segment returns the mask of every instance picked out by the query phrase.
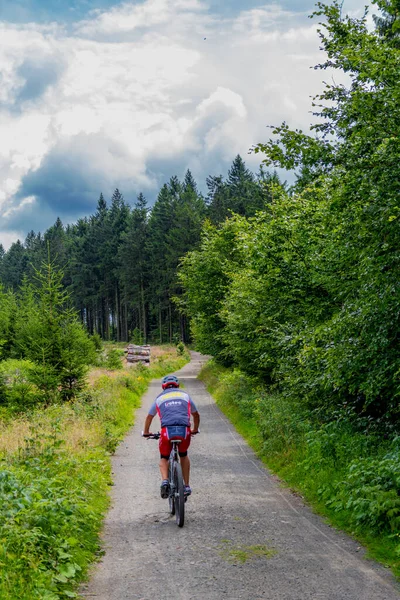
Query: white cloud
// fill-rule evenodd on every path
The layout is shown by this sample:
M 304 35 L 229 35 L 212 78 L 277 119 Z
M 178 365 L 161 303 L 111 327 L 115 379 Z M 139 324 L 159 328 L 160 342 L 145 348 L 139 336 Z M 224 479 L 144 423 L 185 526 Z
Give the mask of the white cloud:
M 240 117 L 244 118 L 247 113 L 242 97 L 238 94 L 230 90 L 223 87 L 219 87 L 208 98 L 201 102 L 198 108 L 198 112 L 203 115 L 207 113 L 211 107 L 221 105 L 230 109 Z
M 13 243 L 19 239 L 24 240 L 26 236 L 25 232 L 22 230 L 0 230 L 0 243 L 6 252 Z
M 174 26 L 174 19 L 184 10 L 184 20 L 187 21 L 187 13 L 205 11 L 205 4 L 196 0 L 148 0 L 140 4 L 134 4 L 130 2 L 125 3 L 121 6 L 117 6 L 106 12 L 100 14 L 95 18 L 91 20 L 87 20 L 79 24 L 76 29 L 77 33 L 84 36 L 108 35 L 119 34 L 125 32 L 132 32 L 138 29 L 151 29 L 160 25 Z
M 236 153 L 240 152 L 254 169 L 259 165 L 260 156 L 246 156 L 248 148 L 269 136 L 266 125 L 287 121 L 306 130 L 310 120 L 310 96 L 320 90 L 322 75 L 309 67 L 321 61 L 315 22 L 308 21 L 305 16 L 282 10 L 277 3 L 243 10 L 233 19 L 212 14 L 200 0 L 146 0 L 141 3 L 128 2 L 77 24 L 70 34 L 59 27 L 0 25 L 0 54 L 0 180 L 12 182 L 0 186 L 0 215 L 14 232 L 20 229 L 17 218 L 45 207 L 39 230 L 45 230 L 63 210 L 68 221 L 78 216 L 79 186 L 83 188 L 82 210 L 90 214 L 90 197 L 95 207 L 100 190 L 106 195 L 118 185 L 129 198 L 140 191 L 156 194 L 163 177 L 182 174 L 189 166 L 202 184 L 207 175 L 225 172 Z M 77 196 L 63 194 L 68 183 L 77 190 Z M 34 81 L 29 80 L 30 64 L 36 68 Z M 28 196 L 31 203 L 17 210 Z
M 261 30 L 270 29 L 275 26 L 295 17 L 298 18 L 299 13 L 295 13 L 284 9 L 278 4 L 272 3 L 258 8 L 243 10 L 235 20 L 232 27 L 233 30 L 241 33 L 244 32 L 250 32 L 257 35 Z

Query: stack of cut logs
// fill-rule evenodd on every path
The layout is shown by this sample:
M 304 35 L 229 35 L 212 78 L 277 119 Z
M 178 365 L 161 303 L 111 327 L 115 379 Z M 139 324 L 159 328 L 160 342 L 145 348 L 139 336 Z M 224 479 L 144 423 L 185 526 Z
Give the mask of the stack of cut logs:
M 145 363 L 150 363 L 150 345 L 137 345 L 129 344 L 125 351 L 127 354 L 127 362 L 130 363 L 142 362 Z

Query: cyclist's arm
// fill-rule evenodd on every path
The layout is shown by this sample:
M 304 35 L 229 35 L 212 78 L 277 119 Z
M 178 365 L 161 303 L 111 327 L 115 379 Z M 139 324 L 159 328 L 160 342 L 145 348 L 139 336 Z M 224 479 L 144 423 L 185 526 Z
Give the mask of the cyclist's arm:
M 193 420 L 193 426 L 192 433 L 197 433 L 199 428 L 200 420 L 200 416 L 198 411 L 194 412 L 192 412 Z
M 150 414 L 148 414 L 145 420 L 143 434 L 146 435 L 150 433 L 150 427 L 154 416 Z

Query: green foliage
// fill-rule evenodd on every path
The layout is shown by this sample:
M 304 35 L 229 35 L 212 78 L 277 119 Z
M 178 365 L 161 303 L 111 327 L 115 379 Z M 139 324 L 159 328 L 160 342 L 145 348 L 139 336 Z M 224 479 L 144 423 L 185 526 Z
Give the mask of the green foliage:
M 352 533 L 368 544 L 371 553 L 386 564 L 398 565 L 400 525 L 400 457 L 399 438 L 394 438 L 392 442 L 383 440 L 373 431 L 366 433 L 362 425 L 341 413 L 334 422 L 322 423 L 301 403 L 277 393 L 271 394 L 257 380 L 239 371 L 224 368 L 211 361 L 202 369 L 201 376 L 216 399 L 218 404 L 263 460 L 288 483 L 309 500 L 335 524 Z
M 107 352 L 107 356 L 104 364 L 105 364 L 106 368 L 113 370 L 118 370 L 123 368 L 122 360 L 121 360 L 124 354 L 123 350 L 116 348 L 112 348 Z
M 0 362 L 0 379 L 2 383 L 0 387 L 0 403 L 5 404 L 12 411 L 19 411 L 28 409 L 44 400 L 43 395 L 39 389 L 35 384 L 35 365 L 32 361 L 25 360 L 9 359 L 4 361 Z
M 377 15 L 373 15 L 373 19 L 378 33 L 383 36 L 391 42 L 399 47 L 400 37 L 400 4 L 399 0 L 373 0 L 373 3 L 376 4 L 381 11 L 381 16 Z
M 76 314 L 68 305 L 68 295 L 63 288 L 62 279 L 64 274 L 55 268 L 52 263 L 43 264 L 41 271 L 36 271 L 34 284 L 25 283 L 15 301 L 15 313 L 13 319 L 13 338 L 9 340 L 10 353 L 19 358 L 26 359 L 33 363 L 30 379 L 39 389 L 49 403 L 60 395 L 62 399 L 70 399 L 84 386 L 88 365 L 94 362 L 96 357 L 95 346 L 78 320 Z
M 220 313 L 223 300 L 229 285 L 229 275 L 232 270 L 239 265 L 242 258 L 236 248 L 236 239 L 240 234 L 242 227 L 246 226 L 245 220 L 239 217 L 235 219 L 225 221 L 220 230 L 207 223 L 204 228 L 200 249 L 189 253 L 181 260 L 181 266 L 178 276 L 185 291 L 184 296 L 185 309 L 191 317 L 191 328 L 198 349 L 206 354 L 211 354 L 221 359 L 226 358 L 225 345 L 221 339 L 222 319 Z
M 144 342 L 143 337 L 143 333 L 139 328 L 135 328 L 132 333 L 130 342 L 137 345 L 142 345 Z
M 21 424 L 30 423 L 30 434 L 19 451 L 3 452 L 0 456 L 1 465 L 0 480 L 0 561 L 1 565 L 0 596 L 3 600 L 58 600 L 77 597 L 77 583 L 86 577 L 90 563 L 101 554 L 99 533 L 105 511 L 109 503 L 108 490 L 111 480 L 110 455 L 133 423 L 133 412 L 140 404 L 140 399 L 152 378 L 162 376 L 183 366 L 187 359 L 167 358 L 162 366 L 158 363 L 148 368 L 132 368 L 115 377 L 104 376 L 96 381 L 94 388 L 84 394 L 80 394 L 74 403 L 65 403 L 42 409 L 35 408 L 26 415 Z M 20 361 L 8 361 L 7 374 L 16 373 L 17 368 L 29 370 L 29 365 Z M 77 431 L 82 433 L 81 442 L 76 441 Z M 12 420 L 6 426 L 13 427 Z M 69 437 L 70 427 L 73 435 Z
M 182 314 L 180 300 L 182 292 L 176 273 L 180 259 L 189 251 L 196 249 L 200 241 L 202 225 L 207 218 L 217 225 L 233 213 L 248 216 L 253 215 L 271 201 L 270 184 L 277 179 L 277 175 L 266 173 L 262 168 L 256 176 L 246 166 L 239 154 L 234 159 L 225 182 L 222 176 L 211 177 L 210 192 L 205 200 L 191 172 L 187 171 L 182 182 L 175 175 L 164 184 L 150 209 L 143 194 L 139 193 L 133 207 L 126 203 L 120 190 L 116 189 L 108 203 L 101 193 L 95 213 L 65 227 L 59 218 L 43 235 L 30 230 L 23 243 L 17 242 L 6 252 L 0 247 L 0 281 L 8 289 L 19 290 L 25 278 L 31 284 L 49 253 L 56 268 L 65 272 L 61 283 L 70 292 L 71 302 L 90 333 L 98 333 L 104 341 L 129 341 L 132 331 L 139 331 L 136 343 L 173 343 L 177 335 L 185 344 L 190 341 L 189 320 Z M 3 338 L 0 325 L 0 347 Z
M 265 165 L 297 170 L 297 183 L 289 193 L 281 186 L 270 185 L 270 200 L 254 218 L 232 218 L 217 229 L 205 228 L 200 248 L 182 260 L 180 279 L 184 288 L 184 301 L 198 348 L 263 379 L 286 397 L 317 411 L 324 420 L 334 419 L 338 410 L 347 411 L 368 420 L 368 428 L 382 431 L 391 436 L 397 430 L 399 421 L 400 359 L 398 340 L 400 334 L 398 282 L 399 261 L 398 238 L 400 160 L 399 43 L 393 24 L 397 22 L 397 3 L 378 0 L 390 30 L 370 31 L 365 16 L 360 19 L 343 16 L 340 3 L 335 1 L 329 6 L 318 4 L 314 15 L 323 19 L 319 32 L 326 59 L 317 69 L 335 69 L 348 75 L 349 84 L 326 84 L 323 93 L 314 99 L 316 121 L 311 127 L 313 135 L 291 130 L 286 123 L 273 129 L 274 138 L 254 149 L 266 155 Z M 221 188 L 222 182 L 212 182 L 215 195 Z
M 348 514 L 351 525 L 357 530 L 367 529 L 376 534 L 384 532 L 398 534 L 400 530 L 400 451 L 397 440 L 393 445 L 393 450 L 387 454 L 376 458 L 360 458 L 351 462 L 347 469 L 343 480 L 338 482 L 334 489 L 334 493 L 327 499 L 327 505 L 336 511 L 344 511 Z M 400 543 L 397 549 L 400 553 Z
M 0 475 L 0 536 L 2 543 L 0 550 L 3 575 L 0 582 L 0 593 L 3 600 L 41 598 L 55 599 L 75 596 L 71 585 L 86 565 L 88 560 L 99 547 L 98 531 L 107 501 L 105 495 L 106 485 L 109 479 L 109 471 L 101 453 L 88 454 L 85 459 L 72 457 L 63 451 L 51 452 L 52 446 L 46 447 L 2 471 Z
M 8 358 L 11 352 L 13 336 L 14 332 L 13 331 L 14 320 L 16 311 L 16 299 L 14 295 L 11 291 L 6 292 L 0 284 L 0 359 Z
M 183 356 L 185 352 L 185 347 L 182 341 L 179 341 L 177 344 L 177 352 L 178 356 Z
M 96 352 L 98 352 L 102 351 L 103 347 L 103 343 L 101 337 L 99 333 L 94 333 L 90 338 L 92 341 L 94 345 Z

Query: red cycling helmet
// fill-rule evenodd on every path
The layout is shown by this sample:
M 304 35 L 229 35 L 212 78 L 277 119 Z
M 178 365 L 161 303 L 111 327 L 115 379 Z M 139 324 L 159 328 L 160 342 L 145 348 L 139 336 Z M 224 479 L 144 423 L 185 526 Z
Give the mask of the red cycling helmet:
M 166 375 L 162 380 L 162 389 L 164 390 L 170 388 L 179 388 L 179 381 L 177 377 L 173 375 Z

